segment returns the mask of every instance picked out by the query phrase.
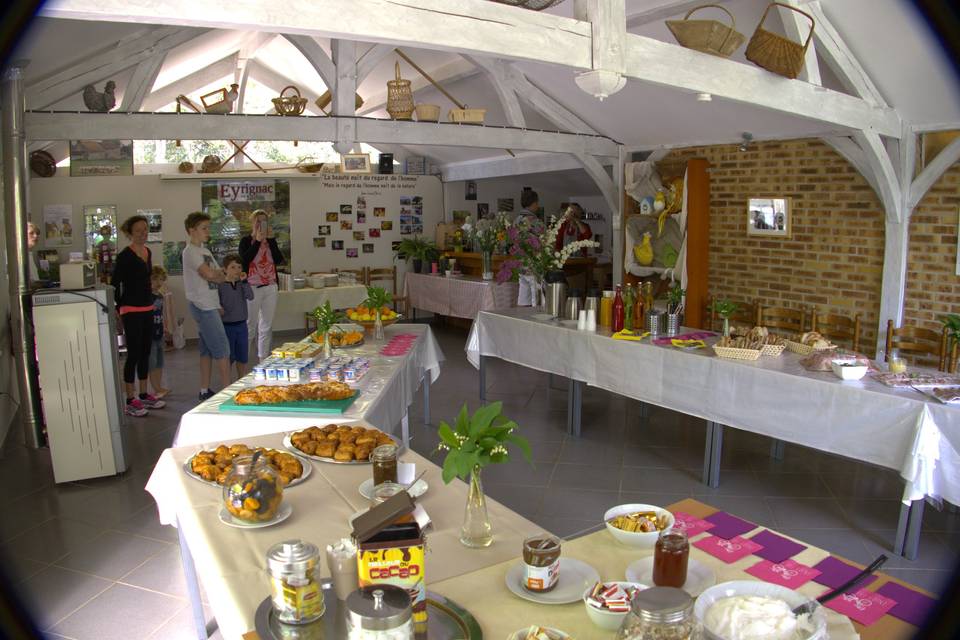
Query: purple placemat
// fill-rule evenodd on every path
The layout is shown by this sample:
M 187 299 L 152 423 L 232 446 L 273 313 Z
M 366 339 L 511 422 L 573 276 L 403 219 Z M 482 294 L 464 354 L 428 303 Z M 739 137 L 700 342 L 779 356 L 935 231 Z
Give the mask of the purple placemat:
M 936 604 L 935 599 L 903 586 L 894 582 L 889 582 L 877 589 L 877 593 L 889 597 L 898 603 L 887 613 L 915 626 L 921 626 Z
M 665 337 L 652 340 L 653 344 L 664 346 L 664 345 L 668 346 L 672 344 L 672 340 L 701 340 L 717 336 L 714 332 L 692 332 L 670 337 Z
M 855 576 L 860 573 L 861 569 L 846 563 L 832 556 L 829 556 L 813 567 L 821 572 L 813 581 L 831 588 L 837 588 Z M 855 589 L 861 589 L 872 583 L 877 579 L 877 575 L 871 575 L 866 578 L 855 587 Z
M 756 525 L 723 511 L 719 511 L 705 518 L 705 520 L 714 524 L 715 526 L 709 530 L 711 534 L 728 540 L 737 536 L 742 535 L 756 528 Z
M 750 539 L 764 547 L 753 554 L 757 556 L 775 563 L 780 563 L 796 555 L 808 547 L 795 542 L 765 529 Z

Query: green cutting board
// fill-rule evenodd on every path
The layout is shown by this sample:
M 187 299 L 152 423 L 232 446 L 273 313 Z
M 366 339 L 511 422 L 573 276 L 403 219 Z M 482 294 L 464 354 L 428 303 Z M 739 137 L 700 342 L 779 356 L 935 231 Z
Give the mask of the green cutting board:
M 239 412 L 298 413 L 323 414 L 341 415 L 355 401 L 359 394 L 359 392 L 352 397 L 340 400 L 307 400 L 255 405 L 246 405 L 236 404 L 233 397 L 220 405 L 219 410 L 226 412 L 232 411 Z

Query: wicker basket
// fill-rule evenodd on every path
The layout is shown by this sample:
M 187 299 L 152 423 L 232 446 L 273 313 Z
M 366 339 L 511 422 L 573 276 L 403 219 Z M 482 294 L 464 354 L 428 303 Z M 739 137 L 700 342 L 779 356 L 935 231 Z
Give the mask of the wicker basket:
M 326 108 L 332 101 L 332 93 L 328 90 L 319 96 L 315 102 L 316 106 L 323 112 L 326 114 Z M 355 111 L 360 109 L 364 105 L 364 100 L 359 94 L 355 94 Z
M 417 120 L 423 122 L 438 122 L 440 117 L 441 107 L 437 105 L 429 104 L 418 104 L 416 107 L 416 112 Z
M 411 85 L 411 81 L 402 79 L 400 75 L 400 71 L 399 62 L 395 62 L 395 73 L 396 79 L 387 82 L 388 95 L 387 102 L 387 111 L 391 117 L 396 120 L 410 120 L 415 107 L 412 94 Z
M 297 170 L 302 173 L 315 173 L 320 172 L 323 168 L 324 163 L 315 161 L 314 157 L 308 157 L 300 160 L 296 165 Z
M 745 54 L 747 59 L 768 70 L 794 80 L 803 67 L 806 52 L 814 32 L 814 19 L 808 14 L 792 6 L 777 2 L 772 2 L 766 9 L 747 47 Z M 800 44 L 773 32 L 764 29 L 763 24 L 771 8 L 777 6 L 782 7 L 801 14 L 810 21 L 810 30 L 804 43 Z
M 185 174 L 193 173 L 195 168 L 192 162 L 188 161 L 181 161 L 178 166 L 178 172 Z
M 734 17 L 726 8 L 715 4 L 707 4 L 690 10 L 685 16 L 683 20 L 667 20 L 666 24 L 679 44 L 687 48 L 722 57 L 728 57 L 742 45 L 747 38 L 735 30 L 736 25 Z M 690 16 L 695 12 L 705 8 L 716 8 L 721 10 L 729 16 L 731 25 L 727 25 L 715 20 L 689 20 Z
M 808 355 L 816 351 L 823 351 L 836 349 L 836 345 L 831 345 L 827 347 L 817 349 L 815 347 L 791 340 L 785 340 L 786 346 L 790 351 L 798 354 L 804 356 Z
M 304 111 L 307 103 L 307 99 L 302 97 L 298 88 L 294 85 L 290 85 L 281 90 L 279 97 L 271 99 L 277 114 L 285 116 L 296 116 L 301 115 Z M 289 89 L 296 95 L 285 95 Z
M 210 154 L 204 157 L 199 170 L 200 173 L 215 173 L 219 171 L 223 163 L 219 156 Z
M 759 359 L 761 352 L 760 350 L 731 347 L 722 347 L 714 345 L 713 349 L 717 356 L 723 358 L 753 361 Z
M 462 109 L 451 109 L 448 115 L 449 122 L 476 124 L 483 124 L 485 116 L 486 109 L 478 108 L 466 108 Z
M 782 354 L 786 348 L 786 344 L 765 344 L 760 351 L 761 355 L 774 357 L 782 355 Z

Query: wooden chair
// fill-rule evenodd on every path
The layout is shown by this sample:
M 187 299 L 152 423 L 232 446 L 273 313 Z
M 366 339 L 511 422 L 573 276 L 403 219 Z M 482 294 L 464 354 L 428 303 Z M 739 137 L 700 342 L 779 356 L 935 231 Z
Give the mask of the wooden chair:
M 357 283 L 366 286 L 370 284 L 369 273 L 370 272 L 369 267 L 362 267 L 358 269 L 343 269 L 341 268 L 336 270 L 337 273 L 351 273 L 355 275 L 357 280 Z
M 393 307 L 396 312 L 400 314 L 406 314 L 408 301 L 406 297 L 397 295 L 397 269 L 395 265 L 387 268 L 372 268 L 368 270 L 367 277 L 367 284 L 370 285 L 377 281 L 389 281 L 391 286 L 388 289 L 393 297 Z
M 796 333 L 804 333 L 806 324 L 806 313 L 802 310 L 783 307 L 766 307 L 762 305 L 757 305 L 756 322 L 757 326 L 763 326 L 769 328 L 781 329 Z
M 919 355 L 932 355 L 938 358 L 938 369 L 943 372 L 956 367 L 956 346 L 948 362 L 948 334 L 945 326 L 941 332 L 921 327 L 909 326 L 894 327 L 893 319 L 889 319 L 887 325 L 885 349 L 885 360 L 889 360 L 890 354 L 893 349 Z
M 848 316 L 827 313 L 819 315 L 815 306 L 811 311 L 811 331 L 815 331 L 832 340 L 850 340 L 852 351 L 859 352 L 859 347 L 861 331 L 861 314 L 857 312 L 852 319 Z

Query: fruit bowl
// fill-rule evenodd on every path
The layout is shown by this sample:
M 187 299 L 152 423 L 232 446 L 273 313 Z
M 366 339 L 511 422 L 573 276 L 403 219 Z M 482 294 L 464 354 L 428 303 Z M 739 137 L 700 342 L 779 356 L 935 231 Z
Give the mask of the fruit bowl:
M 363 327 L 367 332 L 371 332 L 375 325 L 375 317 L 373 313 L 369 313 L 368 309 L 364 307 L 358 307 L 354 309 L 348 309 L 346 314 L 349 321 Z M 402 316 L 391 310 L 387 309 L 386 312 L 382 312 L 381 320 L 384 327 L 391 325 L 398 321 Z

